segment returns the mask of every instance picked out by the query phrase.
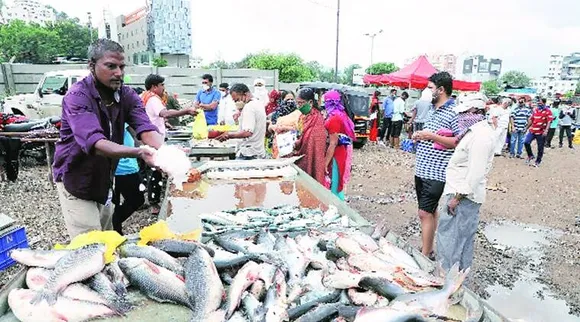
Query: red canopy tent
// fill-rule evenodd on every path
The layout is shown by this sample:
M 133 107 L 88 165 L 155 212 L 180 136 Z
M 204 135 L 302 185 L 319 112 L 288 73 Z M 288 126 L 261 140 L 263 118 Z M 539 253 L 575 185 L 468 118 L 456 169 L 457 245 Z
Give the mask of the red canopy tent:
M 425 56 L 420 56 L 415 62 L 393 73 L 380 75 L 366 75 L 362 78 L 365 84 L 382 85 L 390 85 L 405 88 L 423 89 L 427 86 L 429 77 L 438 71 L 429 62 Z M 453 89 L 463 91 L 480 91 L 481 82 L 470 82 L 457 80 L 453 80 Z

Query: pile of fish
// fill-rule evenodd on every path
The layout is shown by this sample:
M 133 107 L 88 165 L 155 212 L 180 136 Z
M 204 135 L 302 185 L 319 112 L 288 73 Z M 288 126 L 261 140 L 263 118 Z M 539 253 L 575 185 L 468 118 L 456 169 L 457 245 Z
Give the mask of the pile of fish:
M 303 231 L 307 229 L 334 226 L 348 227 L 351 223 L 348 217 L 340 215 L 336 207 L 331 205 L 325 213 L 319 209 L 312 209 L 295 206 L 284 205 L 272 208 L 243 208 L 199 215 L 202 221 L 205 236 L 210 236 L 234 230 L 257 231 L 265 229 L 271 232 L 286 232 Z
M 129 302 L 127 287 L 138 291 L 155 301 L 181 305 L 191 310 L 191 321 L 373 321 L 430 321 L 447 320 L 446 315 L 452 303 L 451 297 L 460 287 L 467 272 L 460 272 L 455 265 L 445 277 L 432 275 L 421 270 L 414 258 L 384 238 L 378 230 L 372 237 L 352 228 L 327 227 L 286 233 L 274 233 L 267 230 L 253 231 L 238 230 L 214 235 L 206 244 L 190 241 L 166 240 L 155 241 L 144 247 L 128 242 L 118 248 L 119 259 L 107 265 L 104 260 L 104 246 L 97 243 L 75 250 L 45 251 L 23 249 L 11 251 L 12 258 L 29 267 L 26 278 L 27 289 L 15 289 L 10 292 L 8 302 L 15 316 L 22 321 L 79 321 L 127 314 L 137 304 Z

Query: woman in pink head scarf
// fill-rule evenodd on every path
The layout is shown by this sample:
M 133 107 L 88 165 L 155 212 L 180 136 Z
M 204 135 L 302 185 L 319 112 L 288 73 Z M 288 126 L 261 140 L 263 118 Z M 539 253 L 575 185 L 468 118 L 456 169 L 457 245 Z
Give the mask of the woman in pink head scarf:
M 346 112 L 341 99 L 341 95 L 338 91 L 330 90 L 324 96 L 324 103 L 327 114 L 325 125 L 329 135 L 329 143 L 327 148 L 325 160 L 327 175 L 330 179 L 329 187 L 333 194 L 337 196 L 339 199 L 344 200 L 344 186 L 349 182 L 352 162 L 353 142 L 355 139 L 354 124 Z

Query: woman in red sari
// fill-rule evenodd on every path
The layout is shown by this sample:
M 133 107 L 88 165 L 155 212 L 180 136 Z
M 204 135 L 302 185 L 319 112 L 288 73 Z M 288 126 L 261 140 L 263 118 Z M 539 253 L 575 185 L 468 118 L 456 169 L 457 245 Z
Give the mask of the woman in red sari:
M 369 136 L 369 140 L 372 142 L 377 142 L 379 121 L 378 115 L 379 113 L 379 108 L 380 104 L 379 99 L 380 92 L 379 91 L 375 91 L 371 99 L 370 111 L 371 119 L 371 123 Z
M 299 124 L 300 137 L 295 145 L 294 156 L 302 155 L 303 157 L 296 162 L 299 167 L 324 186 L 325 180 L 325 164 L 324 160 L 326 151 L 326 143 L 327 133 L 324 124 L 324 117 L 316 107 L 314 91 L 309 88 L 304 88 L 298 94 L 296 101 L 297 108 L 301 113 Z

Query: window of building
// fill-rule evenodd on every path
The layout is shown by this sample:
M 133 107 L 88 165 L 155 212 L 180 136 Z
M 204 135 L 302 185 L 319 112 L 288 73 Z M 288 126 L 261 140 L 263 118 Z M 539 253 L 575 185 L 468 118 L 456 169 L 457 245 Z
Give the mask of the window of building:
M 135 52 L 135 54 L 133 54 L 133 63 L 137 64 L 138 62 L 138 56 Z

